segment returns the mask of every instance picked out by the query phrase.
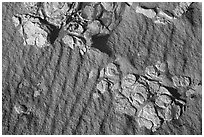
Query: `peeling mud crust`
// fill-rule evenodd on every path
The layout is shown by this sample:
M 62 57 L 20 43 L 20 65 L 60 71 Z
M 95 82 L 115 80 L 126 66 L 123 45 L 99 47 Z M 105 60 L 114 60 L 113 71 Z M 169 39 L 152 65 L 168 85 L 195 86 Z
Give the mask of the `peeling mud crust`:
M 105 2 L 85 3 L 67 2 L 69 3 L 20 2 L 22 3 L 2 3 L 2 127 L 2 135 L 40 135 L 44 134 L 59 135 L 136 135 L 140 134 L 151 135 L 202 135 L 202 130 L 202 38 L 202 4 L 194 2 L 156 3 L 119 2 L 109 3 Z

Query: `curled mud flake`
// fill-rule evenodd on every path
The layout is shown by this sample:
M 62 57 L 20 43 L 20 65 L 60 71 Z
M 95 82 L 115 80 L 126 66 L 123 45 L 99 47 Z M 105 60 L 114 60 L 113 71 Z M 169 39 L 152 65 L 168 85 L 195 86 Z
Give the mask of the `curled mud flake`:
M 102 29 L 102 27 L 99 21 L 96 20 L 94 21 L 89 24 L 88 24 L 86 32 L 87 31 L 88 32 L 90 36 L 96 35 L 99 34 L 101 29 Z
M 85 33 L 84 37 L 86 40 L 86 46 L 90 51 L 92 44 L 93 44 L 91 36 L 90 38 L 88 34 L 88 36 L 86 35 L 87 33 L 85 31 L 84 35 Z
M 173 106 L 177 105 L 181 108 L 179 110 L 180 114 L 178 115 L 181 115 L 181 112 L 184 112 L 186 107 L 186 103 L 185 102 L 181 100 L 175 99 L 175 101 L 173 105 Z
M 109 84 L 108 81 L 104 80 L 101 80 L 97 85 L 97 87 L 96 87 L 102 94 L 106 92 L 106 90 L 107 92 L 109 88 Z
M 18 115 L 19 114 L 27 113 L 28 109 L 25 105 L 16 104 L 14 107 L 14 109 Z
M 109 27 L 111 24 L 112 22 L 113 24 L 113 16 L 112 12 L 105 11 L 104 13 L 103 11 L 102 17 L 100 19 L 103 23 L 104 27 L 109 28 Z
M 176 111 L 175 116 L 174 114 L 174 119 L 178 119 L 179 118 L 181 114 L 181 110 L 180 106 L 177 105 L 177 107 L 175 111 Z
M 115 84 L 114 82 L 111 88 L 112 91 L 118 90 L 120 86 L 119 82 L 116 82 Z
M 95 10 L 93 6 L 89 5 L 88 5 L 84 7 L 82 11 L 82 17 L 86 19 L 91 21 L 92 20 L 94 19 L 94 14 Z
M 141 106 L 142 105 L 138 102 L 139 101 L 134 98 L 135 97 L 130 96 L 129 100 L 134 107 L 139 109 Z
M 124 98 L 122 98 L 115 101 L 115 110 L 120 113 L 122 113 L 133 116 L 136 114 L 136 109 L 132 107 L 128 100 Z
M 24 31 L 22 26 L 21 25 L 18 31 L 19 33 L 22 37 L 25 43 L 24 32 Z M 24 45 L 25 45 L 25 44 L 24 43 Z
M 191 97 L 196 94 L 198 94 L 199 91 L 197 91 L 194 89 L 190 89 L 188 90 L 187 90 L 185 94 L 186 94 L 186 97 Z M 202 91 L 202 89 L 199 90 Z M 200 88 L 201 88 L 201 87 L 200 86 Z
M 38 3 L 39 2 L 23 2 L 23 5 L 29 14 L 36 15 L 38 14 L 38 8 L 39 10 Z
M 37 46 L 42 48 L 47 42 L 46 36 L 45 38 L 42 34 L 39 34 L 36 38 L 36 44 Z
M 170 105 L 172 101 L 170 97 L 166 95 L 161 95 L 157 98 L 156 99 L 155 104 L 160 107 L 163 108 L 165 108 Z
M 181 78 L 181 82 L 180 83 L 182 87 L 186 87 L 190 85 L 190 78 L 184 76 L 182 77 Z
M 186 94 L 187 97 L 189 97 L 194 94 L 195 94 L 195 90 L 192 89 L 188 89 L 190 90 L 187 90 L 185 94 Z
M 109 29 L 106 29 L 108 28 L 103 26 L 100 31 L 100 34 L 104 35 L 108 35 L 110 33 Z
M 159 116 L 165 120 L 163 121 L 168 121 L 168 122 L 172 120 L 173 119 L 178 119 L 181 114 L 181 109 L 179 105 L 175 105 L 175 103 L 171 104 L 173 105 L 170 105 L 164 109 L 158 109 L 157 111 Z
M 129 98 L 132 92 L 132 89 L 128 88 L 124 88 L 126 89 L 122 89 L 121 92 L 122 94 L 128 98 Z
M 178 104 L 177 106 L 174 102 L 174 104 L 172 104 L 172 118 L 174 119 L 178 119 L 180 117 L 181 113 L 181 108 Z
M 156 17 L 154 21 L 155 24 L 161 24 L 166 25 L 168 23 L 165 19 L 160 17 Z
M 180 104 L 181 105 L 185 106 L 187 104 L 183 101 L 178 99 L 175 99 L 175 102 Z
M 148 103 L 147 105 L 143 107 L 141 111 L 139 112 L 138 117 L 142 117 L 146 119 L 151 121 L 153 124 L 152 131 L 156 131 L 156 129 L 160 127 L 160 120 L 157 115 L 154 107 L 152 103 Z
M 173 12 L 176 17 L 180 17 L 185 13 L 192 2 L 180 2 L 178 6 L 173 10 Z
M 180 86 L 179 77 L 175 76 L 173 76 L 172 79 L 173 83 L 175 87 L 179 87 Z
M 67 35 L 63 37 L 62 40 L 64 43 L 64 44 L 68 45 L 71 49 L 74 49 L 74 41 L 72 36 L 68 35 Z
M 148 84 L 148 80 L 143 76 L 140 76 L 138 80 L 137 79 L 138 83 L 144 84 L 142 85 L 147 85 Z M 137 82 L 136 81 L 136 83 L 137 83 Z
M 112 63 L 109 63 L 106 68 L 105 75 L 109 77 L 115 77 L 119 74 L 118 69 L 116 65 Z
M 23 15 L 22 18 L 23 23 L 25 23 L 29 21 L 32 22 L 32 23 L 38 25 L 39 27 L 41 23 L 39 19 L 37 18 L 32 17 L 29 15 Z
M 172 106 L 170 105 L 167 107 L 166 107 L 165 111 L 164 120 L 169 122 L 170 121 L 172 120 Z
M 81 41 L 83 40 L 75 36 L 73 36 L 74 40 L 74 47 L 78 47 L 80 52 L 80 54 L 84 55 L 87 51 L 87 47 L 88 48 L 84 43 L 85 42 Z
M 154 67 L 155 66 L 147 66 L 145 70 L 145 76 L 147 76 L 149 78 L 154 78 L 152 79 L 158 78 L 158 74 Z
M 148 90 L 144 85 L 137 83 L 136 83 L 133 90 L 134 93 L 138 93 L 142 95 L 146 102 L 147 98 L 148 100 L 149 95 Z
M 190 85 L 190 79 L 188 77 L 182 76 L 177 77 L 179 76 L 173 76 L 172 79 L 173 83 L 175 87 L 186 87 Z
M 102 7 L 103 6 L 99 3 L 95 5 L 95 19 L 101 18 L 99 17 L 101 16 L 103 11 Z
M 73 34 L 78 35 L 82 34 L 84 30 L 82 26 L 79 24 L 75 22 L 70 22 L 70 23 L 66 25 L 65 30 L 66 30 L 70 33 Z
M 175 19 L 171 16 L 170 16 L 161 10 L 160 12 L 159 10 L 158 16 L 161 17 L 165 18 L 167 20 L 171 20 Z
M 109 34 L 112 30 L 114 30 L 117 25 L 119 24 L 122 17 L 122 15 L 125 9 L 125 3 L 115 3 L 113 4 L 114 6 L 112 11 L 103 12 L 103 14 L 101 18 L 100 18 L 102 21 L 104 25 L 109 30 Z M 107 14 L 107 12 L 109 12 L 108 14 L 110 15 L 106 16 Z
M 27 22 L 24 26 L 24 32 L 26 35 L 26 43 L 29 45 L 35 45 L 36 35 L 36 29 L 34 24 L 30 22 Z
M 83 55 L 87 52 L 87 48 L 88 48 L 83 42 L 82 40 L 76 37 L 75 36 L 76 41 L 75 39 L 75 46 L 79 48 L 80 54 Z
M 133 2 L 127 2 L 125 3 L 129 6 L 132 6 L 133 4 Z
M 147 17 L 152 19 L 153 18 L 156 16 L 156 12 L 150 9 L 144 9 L 138 6 L 137 6 L 135 11 L 137 12 L 135 13 L 139 13 L 142 14 Z
M 160 87 L 159 83 L 156 81 L 147 81 L 149 89 L 149 90 L 152 94 L 156 94 L 158 91 Z
M 142 111 L 143 112 L 139 114 L 144 116 L 143 117 L 147 118 L 148 119 L 152 119 L 152 116 L 156 116 L 156 113 L 152 103 L 149 103 L 143 107 Z
M 37 2 L 23 2 L 24 6 L 28 8 L 30 7 L 34 7 L 37 6 Z
M 172 23 L 174 20 L 173 21 L 174 18 L 168 15 L 162 11 L 159 11 L 157 15 L 156 15 L 154 19 L 153 17 L 153 22 L 157 24 L 163 24 L 163 25 Z
M 101 2 L 101 4 L 104 8 L 105 10 L 109 11 L 113 11 L 114 6 L 113 3 L 114 2 Z
M 140 104 L 144 104 L 145 100 L 143 96 L 141 94 L 137 93 L 132 93 L 131 96 L 131 98 L 140 103 Z
M 86 52 L 86 48 L 83 48 L 79 50 L 80 54 L 83 56 Z
M 129 74 L 123 77 L 121 82 L 121 86 L 124 90 L 126 88 L 131 88 L 133 85 L 134 83 L 135 85 L 136 79 L 135 75 L 131 74 Z
M 37 47 L 41 47 L 39 48 L 46 46 L 44 45 L 49 45 L 47 40 L 48 34 L 48 33 L 39 27 L 41 26 L 36 23 L 34 23 L 30 21 L 26 21 L 23 25 L 22 28 L 22 32 L 24 38 L 25 36 L 25 41 L 26 43 L 24 44 L 32 45 L 36 45 Z M 38 20 L 33 20 L 36 21 Z
M 171 96 L 173 95 L 165 88 L 166 87 L 160 86 L 159 91 L 157 93 L 158 95 L 165 94 Z
M 78 48 L 82 48 L 86 46 L 85 45 L 81 38 L 75 37 L 77 36 L 73 36 L 75 44 L 75 46 L 80 47 Z
M 163 119 L 165 119 L 165 109 L 161 108 L 157 108 L 157 112 L 159 117 Z
M 153 127 L 153 123 L 150 121 L 142 117 L 138 118 L 137 120 L 139 127 L 146 127 L 147 129 L 151 129 Z
M 18 17 L 13 16 L 12 19 L 13 23 L 15 27 L 19 26 L 20 22 Z
M 67 2 L 69 8 L 67 12 L 67 15 L 70 16 L 74 13 L 78 13 L 77 12 L 79 9 L 81 5 L 81 3 L 79 2 Z
M 104 77 L 105 73 L 105 68 L 102 68 L 100 71 L 99 77 L 101 78 Z
M 43 6 L 44 6 L 44 12 L 47 18 L 47 21 L 59 27 L 61 26 L 62 22 L 64 22 L 66 18 L 65 16 L 67 11 L 69 10 L 69 7 L 67 3 L 63 2 L 45 2 Z
M 164 72 L 165 72 L 166 68 L 166 64 L 164 63 L 159 62 L 161 61 L 157 61 L 155 66 L 159 71 Z
M 161 126 L 160 121 L 158 117 L 156 117 L 154 122 L 153 123 L 152 131 L 154 132 Z
M 160 97 L 159 95 L 160 101 L 161 99 L 164 104 L 163 105 L 167 107 L 167 106 L 171 104 L 172 100 L 171 99 L 168 95 L 161 95 Z
M 82 18 L 83 18 L 89 21 L 93 21 L 94 19 L 95 10 L 94 5 L 90 4 L 91 5 L 86 5 L 82 10 L 82 15 L 81 13 Z
M 23 40 L 23 44 L 24 46 L 28 43 L 26 43 L 26 39 L 24 33 L 24 29 L 22 25 L 21 25 L 18 30 L 19 33 Z M 33 42 L 33 44 L 34 44 L 34 43 Z
M 87 52 L 87 48 L 85 46 L 81 46 L 83 47 L 80 47 L 80 51 L 84 53 L 81 55 L 83 55 Z

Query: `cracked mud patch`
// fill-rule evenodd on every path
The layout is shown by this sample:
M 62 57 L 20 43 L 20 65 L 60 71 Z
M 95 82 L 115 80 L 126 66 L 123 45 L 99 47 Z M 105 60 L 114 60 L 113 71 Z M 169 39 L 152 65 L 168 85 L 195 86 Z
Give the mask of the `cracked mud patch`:
M 2 3 L 2 134 L 7 135 L 119 135 L 202 135 L 202 129 L 202 38 L 202 9 L 201 3 L 193 2 L 159 3 L 127 2 L 98 2 L 94 3 L 68 2 L 29 2 L 11 3 Z

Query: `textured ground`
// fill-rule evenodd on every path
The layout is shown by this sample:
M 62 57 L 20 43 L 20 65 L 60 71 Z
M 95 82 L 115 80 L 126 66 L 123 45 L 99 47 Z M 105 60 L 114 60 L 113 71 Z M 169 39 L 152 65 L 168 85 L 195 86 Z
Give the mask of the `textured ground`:
M 21 7 L 16 3 L 2 3 L 2 86 L 2 134 L 107 134 L 111 135 L 126 134 L 202 134 L 202 95 L 201 91 L 202 81 L 202 40 L 201 36 L 202 32 L 202 17 L 201 13 L 202 5 L 199 3 L 192 3 L 185 14 L 182 15 L 175 23 L 165 25 L 153 23 L 151 19 L 141 14 L 136 13 L 135 9 L 138 5 L 145 8 L 151 8 L 158 7 L 163 10 L 167 10 L 170 12 L 175 8 L 176 4 L 168 3 L 134 3 L 131 7 L 126 6 L 122 13 L 122 18 L 110 34 L 94 37 L 92 49 L 83 55 L 81 55 L 78 48 L 72 49 L 57 39 L 49 46 L 41 48 L 30 45 L 23 45 L 23 40 L 13 23 L 12 18 L 14 14 L 20 11 Z M 122 62 L 128 64 L 124 66 L 128 70 L 134 68 L 134 74 L 143 75 L 146 67 L 154 64 L 159 60 L 167 64 L 167 68 L 166 77 L 169 78 L 175 75 L 187 76 L 190 80 L 190 85 L 186 88 L 178 88 L 177 93 L 186 101 L 186 109 L 179 118 L 163 124 L 159 129 L 154 132 L 143 127 L 139 127 L 134 117 L 115 111 L 114 104 L 114 95 L 111 91 L 103 94 L 98 94 L 96 87 L 99 77 L 99 71 L 110 62 L 119 57 L 123 58 Z M 30 112 L 26 114 L 21 114 L 17 113 L 15 107 L 20 104 L 23 110 Z M 196 90 L 191 96 L 186 96 L 186 91 L 192 88 Z M 34 96 L 36 91 L 40 91 L 39 95 Z M 64 34 L 59 33 L 56 37 L 60 37 Z

